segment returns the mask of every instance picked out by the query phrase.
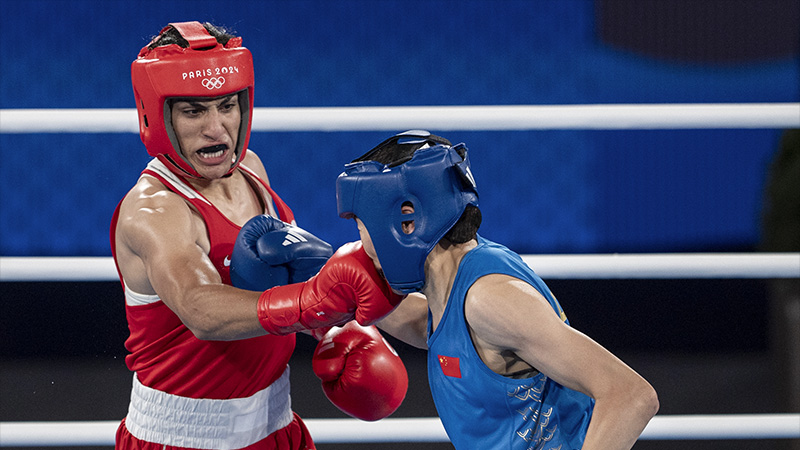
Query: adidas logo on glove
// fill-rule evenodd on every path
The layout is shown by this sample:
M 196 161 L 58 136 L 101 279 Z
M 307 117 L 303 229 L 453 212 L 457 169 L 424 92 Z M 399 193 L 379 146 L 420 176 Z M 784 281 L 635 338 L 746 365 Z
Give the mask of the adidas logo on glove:
M 303 242 L 307 242 L 306 238 L 293 229 L 290 229 L 286 234 L 283 243 L 282 241 L 282 246 L 286 247 L 297 243 Z

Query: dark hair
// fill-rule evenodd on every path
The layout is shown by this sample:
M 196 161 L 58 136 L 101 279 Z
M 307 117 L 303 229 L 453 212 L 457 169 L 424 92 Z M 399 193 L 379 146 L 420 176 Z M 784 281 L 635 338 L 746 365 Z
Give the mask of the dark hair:
M 389 167 L 394 167 L 411 160 L 416 151 L 426 145 L 433 146 L 439 144 L 450 146 L 452 145 L 447 139 L 431 134 L 424 136 L 414 136 L 404 140 L 404 135 L 397 135 L 386 140 L 365 154 L 350 162 L 374 161 L 385 165 Z
M 462 244 L 477 238 L 477 233 L 482 221 L 482 215 L 480 209 L 474 205 L 467 205 L 461 216 L 454 226 L 444 235 L 443 239 L 453 244 Z
M 152 49 L 156 47 L 164 46 L 172 44 L 176 44 L 184 48 L 188 48 L 189 44 L 174 27 L 169 27 L 169 28 L 153 38 L 148 48 Z M 218 43 L 224 45 L 232 38 L 237 37 L 231 33 L 233 32 L 222 27 L 216 26 L 206 22 L 202 24 L 210 34 L 215 37 Z

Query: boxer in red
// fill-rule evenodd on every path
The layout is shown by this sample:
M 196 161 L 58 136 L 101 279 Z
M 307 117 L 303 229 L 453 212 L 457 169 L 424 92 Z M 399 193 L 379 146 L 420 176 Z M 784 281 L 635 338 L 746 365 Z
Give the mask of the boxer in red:
M 373 421 L 393 412 L 404 395 L 402 363 L 373 328 L 363 328 L 389 313 L 401 300 L 376 271 L 358 242 L 341 247 L 334 255 L 328 244 L 296 226 L 292 211 L 271 188 L 262 161 L 248 147 L 253 108 L 254 79 L 252 58 L 241 39 L 207 23 L 185 22 L 168 24 L 141 52 L 132 65 L 132 81 L 143 142 L 153 158 L 136 183 L 119 204 L 111 224 L 111 246 L 124 291 L 129 329 L 126 363 L 134 375 L 129 412 L 117 431 L 117 449 L 195 448 L 206 449 L 314 449 L 314 443 L 302 420 L 291 410 L 288 361 L 295 347 L 295 331 L 308 332 L 320 336 L 331 330 L 320 344 L 319 363 L 345 363 L 347 352 L 357 352 L 358 359 L 402 373 L 396 380 L 375 380 L 370 373 L 355 375 L 353 366 L 333 374 L 323 368 L 317 371 L 324 379 L 329 396 L 342 410 L 360 418 L 360 394 L 369 384 L 372 415 L 361 417 Z M 354 384 L 338 377 L 362 378 Z M 356 391 L 351 396 L 346 389 L 353 384 Z

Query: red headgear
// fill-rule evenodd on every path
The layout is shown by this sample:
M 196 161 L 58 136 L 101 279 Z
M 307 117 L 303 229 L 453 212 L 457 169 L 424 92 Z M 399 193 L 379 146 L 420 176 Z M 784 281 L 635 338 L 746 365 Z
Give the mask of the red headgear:
M 151 156 L 157 157 L 176 174 L 198 178 L 202 177 L 182 155 L 172 127 L 169 98 L 188 97 L 213 98 L 238 93 L 241 112 L 241 121 L 235 156 L 228 174 L 233 172 L 244 155 L 249 140 L 253 107 L 254 72 L 251 53 L 243 47 L 241 38 L 232 38 L 223 46 L 198 22 L 170 23 L 161 33 L 173 26 L 189 44 L 188 49 L 175 44 L 152 48 L 144 47 L 132 65 L 132 81 L 139 120 L 141 138 Z

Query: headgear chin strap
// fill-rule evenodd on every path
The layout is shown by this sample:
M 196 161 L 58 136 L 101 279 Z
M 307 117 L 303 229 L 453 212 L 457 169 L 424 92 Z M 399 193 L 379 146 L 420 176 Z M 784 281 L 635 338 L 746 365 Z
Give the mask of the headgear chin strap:
M 390 285 L 397 291 L 408 293 L 421 290 L 425 282 L 424 263 L 429 253 L 460 218 L 467 205 L 478 205 L 478 196 L 465 144 L 450 146 L 449 142 L 426 131 L 415 130 L 399 134 L 387 140 L 357 160 L 345 166 L 345 170 L 337 179 L 336 188 L 338 212 L 342 218 L 358 217 L 367 228 L 385 276 Z M 388 145 L 426 143 L 433 146 L 418 148 L 408 160 L 388 165 L 369 159 Z M 409 235 L 403 232 L 403 222 L 414 220 L 414 230 Z M 414 208 L 414 214 L 401 214 L 401 206 L 409 201 Z
M 161 33 L 173 26 L 189 44 L 188 49 L 175 44 L 152 48 L 144 47 L 131 65 L 132 81 L 139 120 L 141 138 L 151 156 L 158 157 L 171 170 L 180 175 L 203 178 L 182 154 L 172 128 L 169 99 L 179 97 L 215 98 L 238 93 L 241 112 L 241 122 L 234 159 L 227 174 L 232 173 L 243 157 L 249 141 L 253 105 L 254 73 L 251 53 L 243 47 L 241 38 L 231 38 L 223 47 L 198 21 L 168 24 Z

